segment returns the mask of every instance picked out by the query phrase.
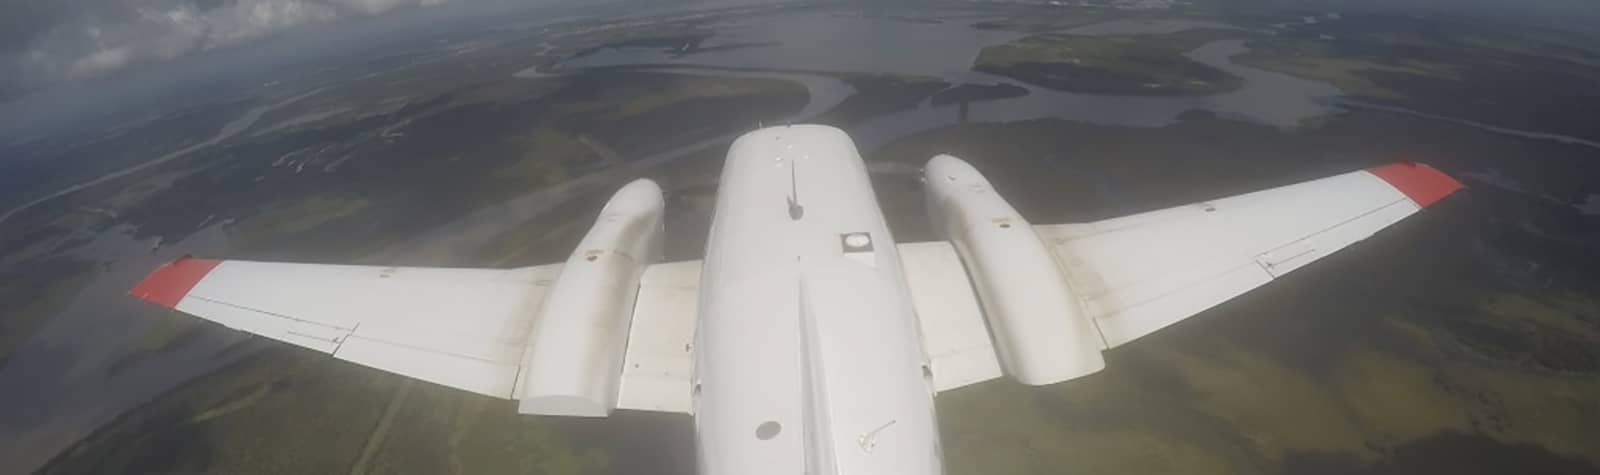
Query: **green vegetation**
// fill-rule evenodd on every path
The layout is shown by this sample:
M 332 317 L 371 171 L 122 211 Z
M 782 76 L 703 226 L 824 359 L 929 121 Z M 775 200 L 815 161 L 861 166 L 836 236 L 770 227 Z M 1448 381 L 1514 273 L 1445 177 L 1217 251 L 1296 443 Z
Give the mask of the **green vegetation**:
M 1385 73 L 1407 77 L 1413 80 L 1454 82 L 1473 79 L 1470 75 L 1482 66 L 1543 69 L 1552 66 L 1589 70 L 1600 65 L 1593 53 L 1564 43 L 1573 41 L 1552 32 L 1521 30 L 1514 32 L 1495 31 L 1476 26 L 1391 18 L 1362 18 L 1348 19 L 1355 24 L 1336 23 L 1296 26 L 1297 34 L 1251 43 L 1251 51 L 1234 59 L 1238 63 L 1306 78 L 1329 81 L 1349 93 L 1370 98 L 1397 100 L 1409 97 L 1399 81 L 1385 78 Z
M 1210 41 L 1245 36 L 1236 30 L 1196 29 L 1165 35 L 1085 36 L 1062 34 L 1034 35 L 1006 44 L 985 48 L 975 62 L 975 69 L 1058 90 L 1084 93 L 1162 95 L 1212 94 L 1236 89 L 1243 84 L 1238 78 L 1185 57 L 1185 53 Z
M 580 221 L 575 219 L 561 221 L 553 224 L 548 220 L 536 220 L 516 227 L 494 238 L 486 245 L 477 251 L 478 259 L 496 264 L 535 262 L 534 256 L 553 258 L 545 261 L 563 261 L 565 256 L 553 256 L 546 250 L 558 248 L 554 243 L 576 243 L 587 230 L 588 221 Z
M 1411 58 L 1402 59 L 1366 57 L 1353 57 L 1340 52 L 1339 48 L 1329 41 L 1284 38 L 1252 43 L 1250 51 L 1233 59 L 1236 63 L 1304 78 L 1322 80 L 1333 84 L 1349 94 L 1371 98 L 1392 99 L 1404 99 L 1406 94 L 1375 79 L 1371 72 L 1397 73 L 1438 80 L 1459 80 L 1461 73 L 1457 65 Z
M 140 311 L 150 316 L 151 321 L 131 342 L 131 348 L 108 366 L 108 373 L 115 374 L 151 356 L 161 353 L 179 345 L 198 334 L 206 325 L 204 321 L 167 309 L 150 306 L 140 306 Z
M 785 81 L 674 75 L 651 75 L 661 80 L 644 89 L 634 89 L 620 102 L 618 97 L 610 95 L 586 98 L 559 105 L 557 114 L 599 114 L 599 118 L 607 120 L 620 120 L 662 109 L 688 101 L 769 93 L 776 89 L 794 88 L 799 86 Z
M 294 203 L 272 208 L 241 225 L 268 232 L 289 235 L 307 231 L 330 221 L 357 213 L 369 205 L 369 201 L 361 197 L 332 194 L 321 194 L 312 196 Z
M 297 349 L 275 348 L 194 384 L 190 384 L 127 415 L 58 456 L 43 473 L 337 473 L 347 469 L 383 410 L 382 400 L 399 385 L 400 378 Z
M 164 169 L 141 175 L 137 181 L 117 191 L 98 203 L 102 206 L 114 210 L 126 209 L 137 205 L 148 197 L 167 189 L 180 179 L 192 173 L 193 169 Z
M 847 129 L 869 118 L 910 109 L 937 93 L 948 88 L 950 84 L 935 78 L 889 75 L 853 75 L 842 78 L 858 92 L 815 119 L 819 123 L 828 124 Z
M 65 259 L 52 259 L 24 267 L 31 270 L 8 271 L 0 275 L 0 366 L 18 346 L 33 336 L 48 319 L 66 308 L 84 287 L 90 283 L 97 273 L 90 263 Z
M 1386 16 L 1362 16 L 1311 25 L 1296 25 L 1278 37 L 1251 42 L 1251 51 L 1234 59 L 1240 64 L 1333 83 L 1360 100 L 1505 127 L 1561 134 L 1590 139 L 1600 136 L 1600 124 L 1579 119 L 1596 108 L 1596 96 L 1586 93 L 1600 78 L 1600 57 L 1587 46 L 1594 42 L 1548 31 L 1518 29 L 1512 32 L 1483 25 L 1444 20 Z
M 260 214 L 237 223 L 234 229 L 234 234 L 242 246 L 262 245 L 310 231 L 337 220 L 358 214 L 370 206 L 371 202 L 364 197 L 342 193 L 327 193 L 313 195 L 291 202 L 271 205 Z
M 166 312 L 149 327 L 134 341 L 134 347 L 136 351 L 147 352 L 161 352 L 171 347 L 204 325 L 203 321 L 174 312 Z
M 526 191 L 544 188 L 570 180 L 575 170 L 584 171 L 605 166 L 604 158 L 599 156 L 578 139 L 557 131 L 540 127 L 523 138 L 524 151 L 520 159 L 494 172 L 494 177 Z
M 743 128 L 760 121 L 775 121 L 803 108 L 808 96 L 804 86 L 790 81 L 640 72 L 589 72 L 575 77 L 574 81 L 551 95 L 550 108 L 544 116 L 559 129 L 590 134 L 625 155 L 668 148 L 729 130 Z
M 1415 354 L 1396 353 L 1361 345 L 1337 355 L 1326 372 L 1310 372 L 1227 334 L 1194 327 L 1179 328 L 1183 346 L 1136 345 L 1110 353 L 1115 369 L 1045 390 L 1033 390 L 1008 382 L 989 384 L 941 395 L 938 406 L 952 473 L 1030 474 L 1035 473 L 1276 473 L 1298 453 L 1334 454 L 1361 465 L 1387 461 L 1393 452 L 1447 434 L 1477 434 L 1507 446 L 1525 444 L 1557 455 L 1600 463 L 1600 454 L 1591 443 L 1600 425 L 1600 380 L 1512 371 L 1470 359 L 1448 358 L 1449 349 L 1433 345 L 1455 338 L 1447 330 L 1419 327 L 1413 320 L 1397 317 L 1385 319 L 1387 330 L 1405 338 L 1438 335 L 1415 341 Z M 1535 313 L 1501 314 L 1497 318 L 1531 322 L 1546 318 Z M 1600 347 L 1600 339 L 1590 338 L 1588 348 Z
M 228 473 L 232 474 L 317 473 L 438 473 L 527 473 L 566 475 L 606 473 L 611 455 L 603 448 L 578 448 L 551 419 L 516 416 L 515 403 L 410 380 L 296 349 L 277 347 L 179 390 L 133 412 L 76 445 L 51 463 L 43 473 Z
M 1225 451 L 1225 439 L 1218 439 L 1215 444 L 1194 443 L 1199 439 L 1170 429 L 1194 421 L 1173 408 L 1179 394 L 1132 392 L 1147 389 L 1129 386 L 1129 381 L 1103 374 L 1091 376 L 1053 388 L 1034 389 L 1004 380 L 941 394 L 937 402 L 947 472 L 958 474 L 1138 473 L 1248 473 Z

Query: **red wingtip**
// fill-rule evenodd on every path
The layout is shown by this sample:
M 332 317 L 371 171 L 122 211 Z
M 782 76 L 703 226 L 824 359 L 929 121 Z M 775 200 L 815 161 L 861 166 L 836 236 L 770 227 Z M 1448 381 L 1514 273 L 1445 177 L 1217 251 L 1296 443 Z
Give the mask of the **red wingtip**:
M 196 259 L 185 256 L 157 268 L 130 290 L 129 294 L 147 301 L 167 307 L 175 307 L 199 281 L 222 261 L 207 259 Z
M 1425 207 L 1462 188 L 1461 183 L 1432 167 L 1421 163 L 1406 161 L 1376 167 L 1368 169 L 1370 173 L 1384 180 L 1407 196 L 1420 207 Z

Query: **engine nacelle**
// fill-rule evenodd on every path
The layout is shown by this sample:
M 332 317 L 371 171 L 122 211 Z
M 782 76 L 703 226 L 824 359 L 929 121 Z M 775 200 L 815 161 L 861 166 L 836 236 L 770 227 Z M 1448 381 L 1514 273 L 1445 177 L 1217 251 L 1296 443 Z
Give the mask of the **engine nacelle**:
M 646 268 L 662 258 L 664 200 L 658 184 L 641 178 L 623 187 L 607 202 L 596 222 L 566 262 L 546 295 L 525 354 L 516 397 L 520 400 L 518 412 L 528 414 L 601 417 L 609 414 L 616 402 L 631 322 L 640 279 Z
M 932 158 L 925 167 L 926 197 L 933 228 L 952 243 L 960 257 L 977 292 L 1004 370 L 1017 381 L 1032 385 L 1052 384 L 1090 374 L 1105 368 L 1101 351 L 1106 345 L 1084 312 L 1053 256 L 1028 221 L 1021 217 L 976 169 L 956 157 L 941 155 Z

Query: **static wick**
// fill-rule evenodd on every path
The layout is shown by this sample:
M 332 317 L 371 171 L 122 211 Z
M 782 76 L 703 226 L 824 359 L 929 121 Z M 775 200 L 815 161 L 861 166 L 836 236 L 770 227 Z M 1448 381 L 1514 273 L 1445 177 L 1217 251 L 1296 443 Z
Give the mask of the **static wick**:
M 858 438 L 858 444 L 864 452 L 870 453 L 876 448 L 876 438 L 877 434 L 895 424 L 897 420 L 891 420 L 877 428 L 864 434 Z

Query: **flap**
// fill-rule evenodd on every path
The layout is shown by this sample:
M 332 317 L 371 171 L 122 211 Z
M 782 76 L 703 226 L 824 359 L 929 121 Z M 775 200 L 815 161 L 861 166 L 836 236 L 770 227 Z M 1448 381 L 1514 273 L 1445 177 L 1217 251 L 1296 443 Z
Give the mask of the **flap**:
M 1002 373 L 982 312 L 961 261 L 950 243 L 941 241 L 900 244 L 898 250 L 919 323 L 924 347 L 930 360 L 934 386 L 938 392 L 1001 377 Z
M 701 260 L 651 265 L 641 277 L 639 294 L 636 300 L 617 403 L 618 408 L 668 412 L 692 413 L 693 344 L 698 318 L 698 303 Z

